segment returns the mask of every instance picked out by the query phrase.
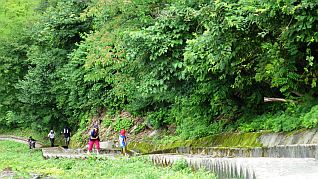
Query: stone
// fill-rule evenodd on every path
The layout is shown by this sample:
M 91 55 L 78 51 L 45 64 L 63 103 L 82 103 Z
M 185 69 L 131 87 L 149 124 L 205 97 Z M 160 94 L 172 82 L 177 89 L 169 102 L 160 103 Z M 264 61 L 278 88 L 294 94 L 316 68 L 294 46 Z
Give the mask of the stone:
M 315 135 L 313 135 L 313 136 L 310 143 L 313 144 L 318 144 L 318 132 L 317 129 Z
M 155 130 L 148 135 L 150 137 L 151 137 L 157 134 L 158 132 L 158 130 Z
M 113 149 L 114 147 L 114 141 L 103 141 L 105 142 L 100 142 L 100 148 L 103 149 Z

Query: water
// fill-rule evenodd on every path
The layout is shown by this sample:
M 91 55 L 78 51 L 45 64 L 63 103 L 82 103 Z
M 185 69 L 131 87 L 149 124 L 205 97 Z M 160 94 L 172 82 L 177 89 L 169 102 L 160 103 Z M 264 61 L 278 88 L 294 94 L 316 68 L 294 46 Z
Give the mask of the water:
M 220 179 L 236 178 L 253 179 L 276 179 L 287 178 L 291 179 L 295 178 L 308 179 L 318 178 L 318 161 L 313 158 L 273 158 L 261 157 L 253 158 L 255 157 L 247 158 L 214 158 L 210 156 L 204 155 L 184 155 L 154 154 L 149 156 L 154 163 L 166 166 L 172 165 L 176 161 L 181 159 L 185 159 L 191 167 L 195 169 L 204 168 L 211 171 L 216 173 Z

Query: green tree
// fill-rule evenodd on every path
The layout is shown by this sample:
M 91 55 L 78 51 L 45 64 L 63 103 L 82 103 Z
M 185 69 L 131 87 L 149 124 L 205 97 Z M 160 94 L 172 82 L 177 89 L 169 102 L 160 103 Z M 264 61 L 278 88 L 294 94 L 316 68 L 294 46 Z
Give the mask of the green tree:
M 59 88 L 62 77 L 59 72 L 63 66 L 68 63 L 68 55 L 76 46 L 75 44 L 81 41 L 81 34 L 90 31 L 91 27 L 91 19 L 81 20 L 80 15 L 87 7 L 87 1 L 77 1 L 51 1 L 44 10 L 39 20 L 34 25 L 30 32 L 34 41 L 28 52 L 29 67 L 28 72 L 23 79 L 20 80 L 16 86 L 19 91 L 18 98 L 23 103 L 21 115 L 30 120 L 29 123 L 33 123 L 35 127 L 42 126 L 46 128 L 58 125 L 62 125 L 69 116 L 64 115 L 63 109 L 60 109 L 57 105 L 57 99 L 60 95 L 64 95 L 64 89 Z
M 0 0 L 1 7 L 0 8 L 0 79 L 0 125 L 15 125 L 18 123 L 23 123 L 19 115 L 21 103 L 17 98 L 17 91 L 14 85 L 21 79 L 22 79 L 27 72 L 28 66 L 27 54 L 28 46 L 32 43 L 30 36 L 27 32 L 27 30 L 34 22 L 38 17 L 34 9 L 38 5 L 39 1 L 15 0 Z

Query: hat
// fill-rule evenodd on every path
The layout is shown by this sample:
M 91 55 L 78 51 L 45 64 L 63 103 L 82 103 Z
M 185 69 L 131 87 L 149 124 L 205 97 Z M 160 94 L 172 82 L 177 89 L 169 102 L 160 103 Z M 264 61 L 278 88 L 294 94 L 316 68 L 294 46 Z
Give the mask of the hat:
M 94 128 L 99 128 L 97 124 L 96 125 L 95 123 Z
M 124 136 L 126 131 L 123 129 L 121 129 L 120 132 L 120 134 Z

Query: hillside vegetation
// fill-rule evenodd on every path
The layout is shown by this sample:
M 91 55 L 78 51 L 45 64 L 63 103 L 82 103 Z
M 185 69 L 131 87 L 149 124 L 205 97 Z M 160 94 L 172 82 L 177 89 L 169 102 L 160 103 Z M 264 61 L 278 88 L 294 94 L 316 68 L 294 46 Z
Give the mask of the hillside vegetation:
M 135 125 L 134 133 L 142 132 L 146 128 L 174 128 L 177 135 L 183 138 L 195 138 L 228 131 L 290 131 L 301 128 L 316 128 L 318 123 L 317 81 L 318 73 L 318 3 L 314 0 L 269 0 L 265 1 L 253 0 L 112 0 L 41 0 L 32 2 L 21 0 L 0 0 L 5 5 L 0 7 L 1 36 L 0 47 L 0 126 L 7 128 L 30 128 L 43 131 L 52 128 L 60 128 L 66 124 L 83 133 L 93 117 L 100 119 L 104 126 L 110 126 L 116 131 L 121 128 L 129 129 Z M 276 98 L 271 102 L 264 102 L 264 98 Z M 128 113 L 127 117 L 122 117 L 121 113 Z

